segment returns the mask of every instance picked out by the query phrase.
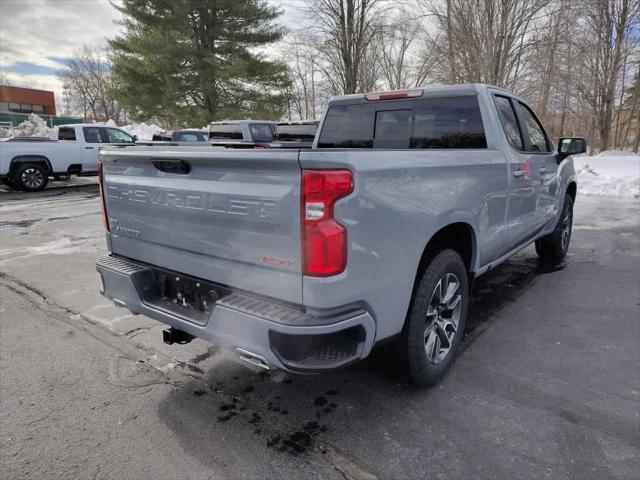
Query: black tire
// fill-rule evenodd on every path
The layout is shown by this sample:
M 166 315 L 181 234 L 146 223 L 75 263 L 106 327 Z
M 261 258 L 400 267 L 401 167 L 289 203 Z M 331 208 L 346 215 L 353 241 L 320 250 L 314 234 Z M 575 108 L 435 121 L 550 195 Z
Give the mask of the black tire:
M 2 184 L 10 188 L 15 188 L 15 187 L 14 183 L 10 177 L 3 177 L 0 181 Z
M 47 168 L 41 163 L 30 163 L 21 163 L 16 166 L 15 171 L 12 176 L 15 186 L 23 191 L 30 192 L 40 191 L 44 189 L 48 182 L 48 177 L 49 173 Z
M 546 262 L 555 263 L 562 261 L 568 251 L 572 232 L 573 210 L 573 198 L 566 193 L 561 214 L 557 224 L 553 232 L 535 242 L 536 251 L 540 258 Z
M 54 179 L 57 181 L 65 181 L 70 179 L 71 175 L 71 174 L 66 173 L 64 174 L 53 174 Z
M 418 284 L 414 293 L 403 331 L 398 343 L 403 372 L 410 382 L 420 386 L 434 385 L 442 378 L 455 359 L 465 329 L 469 298 L 468 273 L 460 255 L 455 250 L 445 249 L 435 255 L 418 280 Z M 443 328 L 439 322 L 454 318 L 452 311 L 449 318 L 442 302 L 436 309 L 435 305 L 441 300 L 446 300 L 447 296 L 442 287 L 445 277 L 448 285 L 454 285 L 449 275 L 453 275 L 458 285 L 453 295 L 458 298 L 457 322 L 453 335 L 449 338 L 453 327 L 449 325 Z M 441 286 L 440 298 L 435 298 L 439 282 Z M 445 337 L 449 345 L 447 352 L 443 354 L 442 350 L 445 346 Z

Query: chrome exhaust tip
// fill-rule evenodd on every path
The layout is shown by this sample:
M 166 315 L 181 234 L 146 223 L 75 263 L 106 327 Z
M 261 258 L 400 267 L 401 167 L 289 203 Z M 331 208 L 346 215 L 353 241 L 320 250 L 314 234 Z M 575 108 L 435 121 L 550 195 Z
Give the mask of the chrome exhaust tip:
M 270 368 L 265 359 L 261 356 L 256 354 L 240 348 L 236 348 L 235 351 L 239 358 L 240 359 L 251 364 L 267 370 L 271 369 Z

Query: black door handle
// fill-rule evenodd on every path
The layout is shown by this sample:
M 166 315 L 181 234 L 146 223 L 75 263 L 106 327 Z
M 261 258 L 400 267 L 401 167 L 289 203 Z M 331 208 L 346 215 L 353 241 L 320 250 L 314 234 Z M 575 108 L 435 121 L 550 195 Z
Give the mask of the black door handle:
M 189 164 L 183 160 L 152 160 L 152 163 L 156 169 L 160 171 L 165 173 L 180 174 L 188 174 L 191 168 Z
M 85 149 L 89 150 L 93 150 L 95 148 L 93 147 L 85 147 Z

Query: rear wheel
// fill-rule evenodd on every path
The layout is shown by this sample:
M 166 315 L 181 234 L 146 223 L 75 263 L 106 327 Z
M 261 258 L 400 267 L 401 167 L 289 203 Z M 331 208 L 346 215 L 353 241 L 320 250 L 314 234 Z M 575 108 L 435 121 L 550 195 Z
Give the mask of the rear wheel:
M 573 198 L 568 194 L 566 194 L 562 211 L 556 227 L 552 233 L 536 241 L 535 244 L 536 251 L 542 260 L 555 263 L 560 262 L 565 256 L 568 250 L 572 232 L 573 210 Z
M 412 301 L 411 308 L 402 333 L 399 343 L 404 372 L 412 383 L 422 386 L 431 385 L 439 381 L 444 375 L 456 357 L 465 328 L 469 298 L 468 277 L 465 266 L 459 254 L 455 250 L 448 249 L 440 252 L 434 257 L 422 275 Z
M 38 163 L 24 163 L 18 165 L 13 176 L 13 181 L 16 187 L 24 191 L 30 192 L 43 190 L 46 186 L 48 182 L 48 171 L 46 167 Z

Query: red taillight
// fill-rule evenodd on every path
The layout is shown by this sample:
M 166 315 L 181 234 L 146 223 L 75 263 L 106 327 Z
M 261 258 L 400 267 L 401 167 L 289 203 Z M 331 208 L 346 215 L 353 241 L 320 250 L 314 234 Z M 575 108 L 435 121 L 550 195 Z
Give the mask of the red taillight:
M 99 188 L 101 200 L 101 206 L 103 218 L 103 222 L 104 228 L 108 231 L 110 231 L 109 223 L 107 214 L 106 203 L 106 199 L 105 195 L 104 184 L 103 165 L 101 159 L 98 162 L 98 176 Z
M 348 170 L 303 170 L 302 177 L 302 241 L 303 275 L 324 277 L 339 274 L 345 269 L 347 257 L 347 230 L 333 218 L 333 207 L 336 201 L 352 192 L 353 188 L 353 180 L 352 173 Z
M 422 89 L 413 89 L 411 90 L 401 90 L 385 92 L 376 92 L 365 94 L 365 98 L 367 101 L 371 101 L 394 100 L 399 99 L 421 97 L 425 91 Z

